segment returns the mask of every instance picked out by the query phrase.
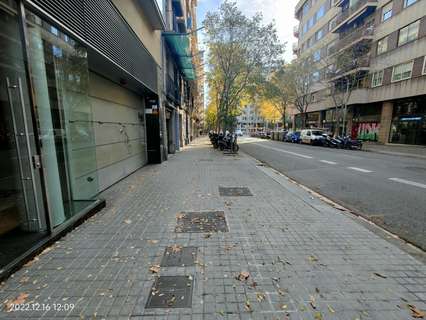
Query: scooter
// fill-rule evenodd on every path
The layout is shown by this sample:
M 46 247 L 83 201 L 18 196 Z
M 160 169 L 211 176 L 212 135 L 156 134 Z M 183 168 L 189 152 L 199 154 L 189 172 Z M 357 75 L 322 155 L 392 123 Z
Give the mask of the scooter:
M 330 135 L 326 134 L 323 134 L 322 145 L 328 147 L 333 148 L 337 148 L 338 146 L 338 145 L 337 141 L 333 139 Z

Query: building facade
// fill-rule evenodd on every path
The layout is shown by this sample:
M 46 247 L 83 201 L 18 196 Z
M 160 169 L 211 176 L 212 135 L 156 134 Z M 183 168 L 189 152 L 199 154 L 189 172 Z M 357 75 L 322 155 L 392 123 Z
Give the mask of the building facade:
M 254 105 L 247 105 L 242 108 L 241 113 L 237 118 L 237 129 L 242 131 L 245 134 L 249 134 L 254 132 L 263 130 L 265 126 L 265 119 L 261 115 L 258 107 Z
M 323 127 L 334 131 L 350 133 L 353 137 L 384 143 L 426 145 L 426 68 L 425 64 L 426 48 L 426 0 L 308 0 L 299 2 L 296 8 L 296 16 L 301 23 L 294 31 L 299 41 L 293 48 L 300 59 L 312 59 L 316 64 L 318 69 L 313 71 L 312 78 L 316 84 L 312 88 L 312 102 L 308 110 L 308 119 L 312 126 Z M 339 106 L 333 100 L 333 94 L 339 86 L 347 98 L 347 102 Z M 341 68 L 336 67 L 336 61 L 352 54 L 352 62 Z
M 198 48 L 196 13 L 197 4 L 196 0 L 164 0 L 162 3 L 164 18 L 166 22 L 166 29 L 163 33 L 163 66 L 164 82 L 162 102 L 165 107 L 165 117 L 163 122 L 165 130 L 164 141 L 168 153 L 173 153 L 191 141 L 198 134 L 201 123 L 199 113 L 203 104 L 203 82 L 202 75 L 198 67 L 202 58 Z
M 164 65 L 165 13 L 156 1 L 120 0 L 67 1 L 41 0 L 0 0 L 0 69 L 0 249 L 0 278 L 44 244 L 58 236 L 88 214 L 104 205 L 99 193 L 146 164 L 162 162 L 167 157 L 169 141 L 166 120 L 167 116 L 165 98 L 168 83 L 165 79 Z M 175 121 L 181 123 L 170 130 L 178 137 L 185 127 L 186 112 L 193 109 L 193 97 L 188 84 L 182 84 L 179 92 L 183 101 L 176 105 Z M 192 54 L 188 51 L 189 61 L 178 61 L 181 72 L 193 71 Z M 186 131 L 180 142 L 187 141 L 192 132 Z

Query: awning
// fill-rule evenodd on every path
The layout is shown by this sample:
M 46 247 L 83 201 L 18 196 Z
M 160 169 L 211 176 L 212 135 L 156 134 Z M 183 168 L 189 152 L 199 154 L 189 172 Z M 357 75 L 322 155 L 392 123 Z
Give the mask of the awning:
M 190 50 L 190 42 L 189 35 L 185 33 L 167 32 L 163 32 L 163 37 L 164 35 L 166 41 L 173 53 L 176 59 L 178 65 L 183 75 L 186 80 L 195 80 L 196 77 L 194 67 L 192 60 L 192 56 Z

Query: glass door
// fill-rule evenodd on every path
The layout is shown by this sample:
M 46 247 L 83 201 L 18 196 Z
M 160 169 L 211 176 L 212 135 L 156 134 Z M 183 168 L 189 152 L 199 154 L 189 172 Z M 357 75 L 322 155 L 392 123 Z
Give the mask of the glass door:
M 44 215 L 39 213 L 43 212 L 41 195 L 36 192 L 40 183 L 38 170 L 33 165 L 33 159 L 37 161 L 35 149 L 34 136 L 25 75 L 25 70 L 18 21 L 15 8 L 0 2 L 0 269 L 25 252 L 42 236 L 46 230 Z

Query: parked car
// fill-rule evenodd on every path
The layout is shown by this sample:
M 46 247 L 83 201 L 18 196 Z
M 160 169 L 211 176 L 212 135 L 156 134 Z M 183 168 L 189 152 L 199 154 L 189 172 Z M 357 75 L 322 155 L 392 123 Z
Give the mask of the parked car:
M 283 142 L 292 142 L 292 137 L 294 133 L 293 131 L 291 131 L 287 132 L 284 136 L 283 140 L 285 141 Z
M 301 142 L 304 143 L 314 145 L 322 145 L 324 131 L 316 129 L 306 129 L 301 131 Z
M 236 135 L 239 136 L 243 136 L 243 133 L 241 129 L 236 129 L 235 132 Z

